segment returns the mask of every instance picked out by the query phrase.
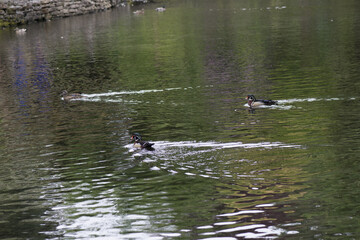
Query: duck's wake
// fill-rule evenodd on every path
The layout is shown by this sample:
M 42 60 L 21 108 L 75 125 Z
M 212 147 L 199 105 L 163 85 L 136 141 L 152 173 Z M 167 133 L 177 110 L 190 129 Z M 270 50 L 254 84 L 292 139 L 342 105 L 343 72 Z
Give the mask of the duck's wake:
M 187 148 L 192 148 L 199 149 L 199 148 L 211 150 L 225 149 L 234 148 L 242 148 L 246 149 L 259 148 L 269 149 L 278 148 L 304 148 L 301 145 L 289 144 L 278 142 L 267 142 L 253 143 L 231 142 L 227 143 L 211 142 L 207 142 L 185 141 L 176 142 L 160 141 L 152 141 L 154 144 L 154 148 L 158 150 L 163 150 L 171 148 L 176 148 L 180 149 Z M 132 144 L 129 144 L 124 147 L 129 149 L 129 151 L 133 150 L 134 148 Z M 202 152 L 205 150 L 199 150 Z
M 218 151 L 237 148 L 248 149 L 268 149 L 291 148 L 298 149 L 303 148 L 303 146 L 294 144 L 289 144 L 278 142 L 267 142 L 253 143 L 231 142 L 227 143 L 213 142 L 206 142 L 184 141 L 177 142 L 159 141 L 152 141 L 155 151 L 136 150 L 131 143 L 125 146 L 129 151 L 129 159 L 140 160 L 141 163 L 148 165 L 151 171 L 159 171 L 166 172 L 170 174 L 184 174 L 190 176 L 197 176 L 203 178 L 219 179 L 220 177 L 224 178 L 225 177 L 230 179 L 237 178 L 255 178 L 258 176 L 251 172 L 233 172 L 228 169 L 219 170 L 216 166 L 212 165 L 219 157 L 218 153 L 223 156 L 223 152 L 215 152 Z M 256 164 L 256 161 L 250 160 L 242 157 L 242 158 L 234 160 L 240 164 Z
M 124 100 L 121 96 L 128 95 L 138 95 L 150 93 L 156 93 L 170 91 L 175 91 L 180 90 L 185 91 L 193 89 L 202 88 L 207 88 L 214 87 L 211 85 L 204 85 L 206 86 L 186 87 L 175 87 L 173 88 L 155 89 L 138 90 L 134 91 L 111 91 L 103 93 L 83 94 L 81 99 L 75 99 L 73 100 L 79 101 L 100 102 L 115 102 L 122 103 L 137 104 L 141 103 L 141 101 L 129 100 Z
M 256 107 L 257 108 L 267 108 L 274 109 L 287 110 L 297 108 L 297 109 L 301 109 L 303 107 L 300 107 L 292 105 L 290 104 L 297 103 L 315 102 L 326 101 L 339 101 L 350 100 L 352 101 L 357 99 L 354 97 L 350 97 L 352 98 L 296 98 L 290 99 L 276 100 L 276 101 L 278 105 L 272 105 L 270 106 L 264 105 Z M 244 104 L 245 107 L 249 107 L 248 103 Z

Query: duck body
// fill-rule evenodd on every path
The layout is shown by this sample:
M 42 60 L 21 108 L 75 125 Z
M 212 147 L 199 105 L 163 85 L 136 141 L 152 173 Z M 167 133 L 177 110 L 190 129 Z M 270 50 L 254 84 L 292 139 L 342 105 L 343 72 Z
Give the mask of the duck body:
M 159 7 L 155 9 L 156 11 L 160 12 L 164 12 L 166 9 L 164 5 L 163 7 Z
M 140 9 L 142 10 L 137 10 L 133 12 L 135 15 L 140 15 L 144 14 L 144 9 Z
M 135 133 L 131 136 L 131 140 L 135 141 L 134 142 L 134 147 L 136 148 L 149 150 L 151 151 L 155 149 L 152 147 L 154 144 L 155 143 L 146 142 L 148 141 L 143 141 L 141 135 L 139 133 Z
M 246 99 L 248 102 L 248 104 L 250 108 L 262 106 L 266 105 L 268 106 L 273 105 L 277 105 L 277 102 L 272 100 L 271 100 L 255 99 L 257 98 L 253 95 L 247 95 Z
M 15 28 L 15 32 L 18 34 L 25 34 L 27 30 L 28 29 L 20 28 Z
M 66 91 L 65 89 L 61 94 L 60 96 L 65 100 L 68 101 L 72 100 L 77 99 L 83 98 L 83 95 L 80 93 L 68 93 L 67 89 Z

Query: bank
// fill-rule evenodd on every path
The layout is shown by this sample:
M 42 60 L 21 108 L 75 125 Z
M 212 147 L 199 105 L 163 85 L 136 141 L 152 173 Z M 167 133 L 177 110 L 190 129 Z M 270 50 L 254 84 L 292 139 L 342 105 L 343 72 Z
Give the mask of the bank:
M 36 21 L 50 20 L 55 18 L 68 17 L 102 11 L 125 4 L 127 0 L 0 0 L 0 27 L 5 27 L 18 25 Z M 128 4 L 146 3 L 148 0 L 134 0 Z

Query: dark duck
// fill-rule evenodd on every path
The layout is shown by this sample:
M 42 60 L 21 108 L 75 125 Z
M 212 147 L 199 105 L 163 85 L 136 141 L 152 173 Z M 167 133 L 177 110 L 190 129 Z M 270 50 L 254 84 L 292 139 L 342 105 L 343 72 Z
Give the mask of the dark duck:
M 248 104 L 250 108 L 266 105 L 268 106 L 273 105 L 277 105 L 277 102 L 272 100 L 268 100 L 256 99 L 254 95 L 247 95 L 246 99 L 248 102 Z
M 67 89 L 66 91 L 65 89 L 60 95 L 63 99 L 64 100 L 69 101 L 71 100 L 83 98 L 83 95 L 80 93 L 68 93 Z
M 135 141 L 134 142 L 134 147 L 137 148 L 149 150 L 151 151 L 155 149 L 152 147 L 154 144 L 155 143 L 150 143 L 146 141 L 143 141 L 141 135 L 139 133 L 135 133 L 131 136 L 131 140 Z

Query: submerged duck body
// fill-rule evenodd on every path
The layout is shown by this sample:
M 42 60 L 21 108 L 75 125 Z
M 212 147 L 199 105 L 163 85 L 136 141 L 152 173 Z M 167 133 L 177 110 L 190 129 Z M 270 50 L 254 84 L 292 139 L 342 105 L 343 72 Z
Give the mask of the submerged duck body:
M 277 102 L 272 100 L 268 100 L 256 99 L 257 98 L 253 95 L 247 95 L 246 99 L 248 102 L 248 104 L 250 108 L 266 105 L 268 106 L 273 105 L 277 105 Z
M 68 101 L 72 100 L 77 99 L 83 98 L 83 95 L 79 93 L 68 93 L 67 89 L 66 91 L 65 89 L 61 94 L 60 96 L 65 100 Z
M 154 144 L 155 143 L 146 142 L 148 141 L 143 141 L 141 135 L 139 133 L 135 133 L 131 136 L 131 140 L 135 141 L 134 142 L 134 147 L 137 148 L 149 150 L 154 150 L 154 148 L 152 147 Z

